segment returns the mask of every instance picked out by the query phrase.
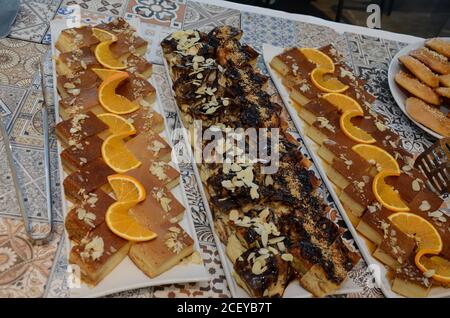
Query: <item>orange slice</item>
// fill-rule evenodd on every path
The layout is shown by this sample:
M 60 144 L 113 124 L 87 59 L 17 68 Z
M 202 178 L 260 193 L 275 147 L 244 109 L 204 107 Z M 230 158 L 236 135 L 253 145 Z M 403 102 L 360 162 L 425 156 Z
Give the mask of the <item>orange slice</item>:
M 102 81 L 104 81 L 109 77 L 116 74 L 122 73 L 126 73 L 125 71 L 115 70 L 103 68 L 92 68 L 92 72 L 93 70 L 99 77 Z
M 95 49 L 95 55 L 99 63 L 103 65 L 104 67 L 112 69 L 125 69 L 127 66 L 118 59 L 112 55 L 111 51 L 110 50 L 110 45 L 116 41 L 113 40 L 108 40 L 110 41 L 105 41 L 98 44 Z
M 388 176 L 398 176 L 401 174 L 396 171 L 384 170 L 376 175 L 373 180 L 372 189 L 374 194 L 376 198 L 383 206 L 389 210 L 397 212 L 409 211 L 409 208 L 401 198 L 397 190 L 396 190 L 391 186 L 385 183 L 384 179 Z
M 119 174 L 115 174 L 107 177 L 109 183 L 115 194 L 117 201 L 135 201 L 139 202 L 144 200 L 146 197 L 146 193 L 145 189 L 141 183 L 135 178 L 130 176 Z
M 344 112 L 350 110 L 357 110 L 362 113 L 363 113 L 363 109 L 357 101 L 350 97 L 349 96 L 338 93 L 327 93 L 322 96 L 322 98 L 326 100 L 341 111 L 342 112 Z
M 124 135 L 111 135 L 103 141 L 101 150 L 102 156 L 106 164 L 112 169 L 118 173 L 123 173 L 136 168 L 140 166 L 141 162 L 127 149 L 123 140 Z
M 400 168 L 395 158 L 383 149 L 379 147 L 374 145 L 364 144 L 358 144 L 354 146 L 353 145 L 352 150 L 359 154 L 362 157 L 372 164 L 376 164 L 377 168 L 379 172 L 386 170 L 394 171 L 396 173 L 400 173 Z
M 435 251 L 423 249 L 416 254 L 415 259 L 415 263 L 418 268 L 423 272 L 428 274 L 435 280 L 446 284 L 450 284 L 450 261 L 438 256 L 427 257 L 425 254 L 435 254 Z
M 110 113 L 103 113 L 96 116 L 101 120 L 109 127 L 110 134 L 119 135 L 127 136 L 135 134 L 136 132 L 135 128 L 128 120 L 121 116 L 116 114 Z
M 100 104 L 108 111 L 112 113 L 119 114 L 127 114 L 137 110 L 140 106 L 132 102 L 125 97 L 121 95 L 115 93 L 116 89 L 120 83 L 129 77 L 129 74 L 125 72 L 121 72 L 108 77 L 100 84 L 98 96 Z
M 388 216 L 389 220 L 399 228 L 403 232 L 408 235 L 412 236 L 417 240 L 419 250 L 425 250 L 429 253 L 438 254 L 442 249 L 443 245 L 441 237 L 435 227 L 428 221 L 424 218 L 418 215 L 413 213 L 403 212 L 398 212 Z
M 135 177 L 118 174 L 108 176 L 108 181 L 114 191 L 117 201 L 108 208 L 105 218 L 107 225 L 113 233 L 125 239 L 132 241 L 147 241 L 156 238 L 156 233 L 141 225 L 134 217 L 130 215 L 129 210 L 137 204 L 146 199 L 146 193 L 144 187 Z
M 138 223 L 138 221 L 133 217 L 129 215 L 129 210 L 138 203 L 132 202 L 114 202 L 108 209 L 105 216 L 106 223 L 110 230 L 118 236 L 130 241 L 138 242 L 147 241 L 151 240 L 157 237 L 156 233 Z
M 347 136 L 351 139 L 359 143 L 366 144 L 371 144 L 377 141 L 369 134 L 365 131 L 354 125 L 350 120 L 354 117 L 362 116 L 363 114 L 356 110 L 351 110 L 343 113 L 340 118 L 340 127 L 343 132 Z
M 93 35 L 100 41 L 102 42 L 105 41 L 117 41 L 117 37 L 113 34 L 105 30 L 98 28 L 94 28 L 96 27 L 92 28 Z
M 319 68 L 315 68 L 311 73 L 311 79 L 313 83 L 316 87 L 322 91 L 330 93 L 341 93 L 348 89 L 348 86 L 339 81 L 336 77 L 332 77 L 328 70 L 323 69 Z
M 310 61 L 316 64 L 318 68 L 319 68 L 333 72 L 335 68 L 333 60 L 327 55 L 319 50 L 318 50 L 314 48 L 303 48 L 299 49 L 304 56 Z

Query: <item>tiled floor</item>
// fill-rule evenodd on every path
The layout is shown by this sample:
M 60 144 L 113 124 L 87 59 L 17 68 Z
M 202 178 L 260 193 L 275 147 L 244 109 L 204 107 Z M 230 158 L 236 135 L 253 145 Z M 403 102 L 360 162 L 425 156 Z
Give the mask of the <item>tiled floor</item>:
M 13 38 L 36 42 L 41 42 L 49 26 L 49 23 L 54 16 L 62 0 L 21 0 L 21 4 L 19 12 L 11 32 L 10 37 Z
M 48 48 L 47 46 L 40 44 L 14 39 L 0 39 L 0 85 L 8 85 L 20 87 L 27 87 L 31 84 L 36 72 L 39 59 Z
M 62 225 L 56 226 L 54 237 L 48 244 L 40 246 L 31 244 L 25 233 L 22 221 L 8 218 L 0 218 L 0 297 L 39 297 L 43 295 L 46 282 L 52 266 L 54 257 L 62 231 Z M 45 233 L 48 229 L 44 226 L 36 225 L 33 230 L 37 233 Z
M 186 0 L 167 1 L 165 0 L 128 0 L 127 13 L 135 14 L 139 16 L 143 22 L 150 23 L 177 29 L 181 29 L 186 9 Z
M 37 28 L 33 31 L 33 25 L 39 25 L 36 15 L 47 22 L 58 9 L 59 1 L 45 0 L 31 0 L 22 9 L 24 14 L 29 6 L 34 10 L 20 18 L 14 35 L 28 41 L 13 39 L 0 40 L 0 112 L 9 125 L 9 130 L 14 148 L 14 155 L 20 180 L 27 198 L 26 204 L 33 212 L 34 220 L 43 220 L 45 216 L 44 181 L 42 166 L 42 131 L 40 126 L 39 109 L 40 98 L 36 84 L 35 70 L 38 59 L 48 46 L 29 41 L 49 43 L 49 37 L 45 30 Z M 64 16 L 64 6 L 78 3 L 85 11 L 83 18 L 87 22 L 113 15 L 127 15 L 138 16 L 143 25 L 142 33 L 150 42 L 150 60 L 155 63 L 162 63 L 158 44 L 161 37 L 179 28 L 196 28 L 207 31 L 219 24 L 230 24 L 244 29 L 245 41 L 259 48 L 260 43 L 268 41 L 282 45 L 317 45 L 335 40 L 346 55 L 348 42 L 344 35 L 339 37 L 325 28 L 275 19 L 257 15 L 242 14 L 239 11 L 182 0 L 172 2 L 164 0 L 63 0 L 58 13 Z M 67 257 L 65 244 L 57 245 L 62 231 L 61 200 L 59 193 L 58 174 L 53 171 L 55 213 L 58 233 L 50 244 L 44 247 L 32 246 L 25 236 L 12 185 L 12 181 L 3 157 L 0 156 L 0 296 L 20 296 L 31 297 L 40 296 L 67 297 L 66 280 Z M 120 297 L 171 297 L 180 296 L 225 297 L 229 295 L 223 271 L 196 181 L 190 164 L 182 165 L 183 181 L 189 192 L 188 200 L 195 218 L 195 226 L 199 238 L 203 260 L 213 279 L 208 283 L 164 286 L 156 288 L 147 288 L 113 295 Z M 164 105 L 170 127 L 180 127 L 164 70 L 162 66 L 154 65 L 154 79 L 158 81 L 158 93 Z M 180 150 L 187 145 L 177 136 L 175 149 L 185 156 L 187 152 Z M 40 5 L 33 6 L 33 2 L 48 6 L 44 15 Z M 302 36 L 309 27 L 315 36 Z M 280 37 L 275 30 L 282 28 L 284 36 Z M 53 153 L 52 166 L 56 166 L 55 153 Z M 4 151 L 0 142 L 0 155 Z M 37 35 L 26 38 L 26 34 Z M 56 262 L 52 261 L 56 253 Z M 27 24 L 30 28 L 27 34 Z
M 201 4 L 193 2 L 188 2 L 183 27 L 185 29 L 198 29 L 204 31 L 208 31 L 214 27 L 219 25 L 226 24 L 235 26 L 240 28 L 240 12 L 236 10 L 220 7 L 213 5 L 209 5 Z
M 87 10 L 94 11 L 109 15 L 123 15 L 126 5 L 126 1 L 120 0 L 63 0 L 62 6 L 78 4 L 82 9 Z

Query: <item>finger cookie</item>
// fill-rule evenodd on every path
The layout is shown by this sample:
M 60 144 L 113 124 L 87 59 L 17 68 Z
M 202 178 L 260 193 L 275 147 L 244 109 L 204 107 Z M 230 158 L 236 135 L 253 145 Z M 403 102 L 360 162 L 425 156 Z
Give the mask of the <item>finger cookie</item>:
M 431 39 L 430 39 L 425 42 L 426 46 L 439 53 L 447 57 L 448 58 L 450 58 L 450 42 L 442 39 L 437 38 L 433 38 Z
M 418 122 L 438 133 L 446 137 L 450 136 L 450 119 L 437 109 L 427 104 L 421 100 L 415 97 L 411 97 L 406 100 L 406 110 L 411 117 Z
M 443 75 L 439 76 L 439 80 L 441 84 L 447 87 L 450 87 L 450 74 L 446 75 Z
M 402 71 L 398 72 L 394 78 L 398 85 L 399 85 L 406 90 L 415 96 L 420 98 L 429 103 L 435 105 L 440 105 L 440 99 L 438 95 L 429 87 L 419 81 L 408 74 Z
M 437 87 L 435 91 L 440 95 L 444 97 L 450 98 L 450 87 Z
M 427 48 L 423 47 L 418 49 L 411 52 L 409 55 L 417 59 L 423 63 L 427 66 L 432 70 L 440 74 L 446 75 L 450 73 L 450 64 L 447 58 L 441 54 L 438 53 Z
M 429 86 L 434 88 L 439 86 L 439 79 L 428 67 L 418 60 L 410 56 L 407 55 L 399 57 L 400 62 L 413 74 L 421 81 Z

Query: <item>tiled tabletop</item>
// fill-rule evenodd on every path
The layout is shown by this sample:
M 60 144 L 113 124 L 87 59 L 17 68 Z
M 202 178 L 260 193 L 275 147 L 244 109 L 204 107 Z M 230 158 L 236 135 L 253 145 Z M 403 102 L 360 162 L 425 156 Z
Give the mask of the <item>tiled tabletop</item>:
M 69 13 L 67 5 L 78 4 L 83 10 L 83 18 L 86 22 L 104 19 L 110 16 L 138 17 L 141 21 L 142 32 L 149 42 L 150 51 L 148 57 L 154 64 L 154 78 L 159 84 L 158 91 L 172 129 L 180 126 L 163 67 L 159 45 L 159 38 L 177 29 L 194 28 L 206 31 L 220 24 L 230 24 L 244 29 L 243 41 L 260 50 L 263 43 L 284 46 L 304 45 L 319 46 L 333 42 L 347 59 L 355 72 L 366 79 L 378 97 L 376 104 L 377 109 L 385 114 L 393 127 L 404 137 L 407 149 L 418 152 L 431 142 L 397 109 L 387 86 L 387 70 L 389 61 L 404 44 L 394 41 L 347 32 L 338 33 L 329 27 L 252 12 L 233 9 L 191 1 L 139 0 L 22 0 L 21 9 L 9 37 L 0 41 L 0 113 L 10 136 L 16 168 L 25 197 L 36 231 L 45 231 L 45 227 L 40 221 L 46 220 L 42 131 L 38 109 L 41 102 L 39 83 L 36 73 L 37 64 L 42 55 L 48 50 L 50 41 L 49 22 L 56 17 L 63 17 Z M 6 163 L 3 144 L 0 140 L 0 297 L 66 297 L 68 292 L 66 277 L 67 258 L 60 201 L 55 141 L 52 137 L 52 160 L 54 195 L 55 236 L 49 244 L 42 246 L 33 246 L 27 238 L 19 212 L 11 177 Z M 191 164 L 179 157 L 183 183 L 186 188 L 204 263 L 212 278 L 210 282 L 189 284 L 179 284 L 128 291 L 113 295 L 117 297 L 230 297 L 225 277 Z M 357 294 L 343 295 L 347 297 L 381 297 L 381 292 L 369 283 L 370 277 L 364 263 L 352 279 L 360 284 L 362 292 Z M 178 154 L 182 157 L 186 146 L 181 136 L 174 134 L 173 141 Z M 266 73 L 265 67 L 261 61 L 258 66 Z

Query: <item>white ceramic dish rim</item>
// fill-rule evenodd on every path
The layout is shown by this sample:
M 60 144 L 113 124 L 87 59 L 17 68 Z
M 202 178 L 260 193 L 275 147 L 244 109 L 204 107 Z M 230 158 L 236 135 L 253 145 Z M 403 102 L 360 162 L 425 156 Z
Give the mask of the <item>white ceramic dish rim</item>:
M 232 297 L 237 298 L 243 298 L 250 296 L 238 285 L 233 277 L 233 265 L 226 254 L 226 247 L 220 240 L 215 230 L 213 217 L 201 179 L 196 163 L 192 163 L 194 171 L 205 208 L 207 214 L 208 220 L 211 225 L 211 229 L 215 240 L 228 284 Z M 286 289 L 284 297 L 289 298 L 303 298 L 312 297 L 313 295 L 304 289 L 298 284 L 291 282 Z M 349 283 L 350 280 L 346 280 L 336 292 L 334 293 L 335 295 L 361 292 L 362 288 Z M 190 140 L 187 131 L 181 121 L 181 123 L 183 136 L 186 142 L 186 148 L 188 149 L 190 161 L 192 161 L 194 157 L 192 151 L 189 141 Z M 172 87 L 173 87 L 171 78 L 169 72 L 169 68 L 164 57 L 163 61 L 169 83 L 171 87 L 172 97 L 175 96 Z M 292 292 L 295 294 L 286 296 L 286 292 L 289 294 L 292 288 L 297 288 L 297 286 L 300 293 Z M 178 117 L 181 119 L 181 113 L 177 105 L 176 109 Z
M 209 281 L 211 278 L 205 268 L 203 262 L 201 265 L 190 263 L 188 264 L 181 264 L 174 267 L 170 270 L 154 278 L 145 277 L 141 282 L 116 287 L 105 290 L 94 291 L 105 281 L 108 280 L 108 276 L 95 287 L 89 287 L 83 283 L 81 289 L 88 290 L 88 293 L 78 292 L 74 289 L 70 291 L 71 297 L 99 297 L 123 291 L 146 287 L 180 283 Z M 190 208 L 182 182 L 182 178 L 180 175 L 180 184 L 172 190 L 177 199 L 181 201 L 186 210 L 182 222 L 179 223 L 191 236 L 194 240 L 195 250 L 200 253 L 200 248 L 193 221 Z M 65 197 L 64 190 L 62 186 L 65 175 L 60 157 L 61 156 L 57 156 L 58 166 L 60 173 L 61 194 L 62 202 L 62 213 L 65 217 L 68 211 L 68 203 Z M 154 104 L 158 113 L 160 113 L 164 119 L 165 129 L 163 135 L 173 150 L 172 142 L 169 137 L 168 126 L 160 98 L 158 93 L 157 98 Z M 50 26 L 52 39 L 56 39 L 61 31 L 65 28 L 65 19 L 58 19 L 52 21 Z M 56 87 L 56 75 L 55 60 L 53 57 L 53 90 L 55 105 L 59 102 L 59 97 Z M 186 271 L 187 276 L 175 278 L 172 271 L 176 271 L 179 266 L 190 267 Z M 70 253 L 71 243 L 65 230 L 64 230 L 66 242 L 67 253 Z M 134 19 L 128 22 L 133 25 L 139 33 L 139 19 Z M 54 41 L 51 43 L 52 57 L 58 56 L 58 52 L 54 45 Z M 59 108 L 55 106 L 55 119 L 57 124 L 61 120 L 59 114 Z M 58 153 L 62 152 L 62 147 L 58 139 L 57 146 Z M 122 262 L 131 262 L 127 256 Z M 154 85 L 153 78 L 149 81 Z M 179 170 L 174 161 L 173 165 Z M 172 272 L 172 277 L 169 276 Z M 120 267 L 122 263 L 117 266 Z
M 303 123 L 297 114 L 297 112 L 291 104 L 290 98 L 288 93 L 281 81 L 281 77 L 270 65 L 271 58 L 283 52 L 284 48 L 274 46 L 267 44 L 263 44 L 263 51 L 264 61 L 272 79 L 290 115 L 310 154 L 312 159 L 315 164 L 333 199 L 335 204 L 353 237 L 364 259 L 373 273 L 375 283 L 382 291 L 385 296 L 391 298 L 397 298 L 402 296 L 392 291 L 391 285 L 386 276 L 387 272 L 386 267 L 380 262 L 374 258 L 368 249 L 366 244 L 349 219 L 334 189 L 323 168 L 322 159 L 311 149 L 316 146 L 313 141 L 303 134 Z M 441 287 L 434 287 L 430 292 L 429 298 L 436 297 L 450 297 L 450 289 L 446 289 Z
M 424 47 L 426 40 L 422 40 L 417 42 L 409 44 L 397 52 L 397 53 L 392 59 L 389 65 L 388 74 L 388 82 L 391 93 L 396 103 L 400 109 L 410 120 L 424 131 L 430 135 L 434 137 L 439 139 L 443 138 L 443 136 L 418 122 L 410 116 L 405 107 L 405 101 L 409 96 L 399 87 L 395 81 L 395 76 L 400 70 L 404 70 L 404 68 L 399 61 L 400 56 L 407 55 L 412 51 L 421 47 Z M 444 37 L 441 39 L 450 40 L 450 37 Z

